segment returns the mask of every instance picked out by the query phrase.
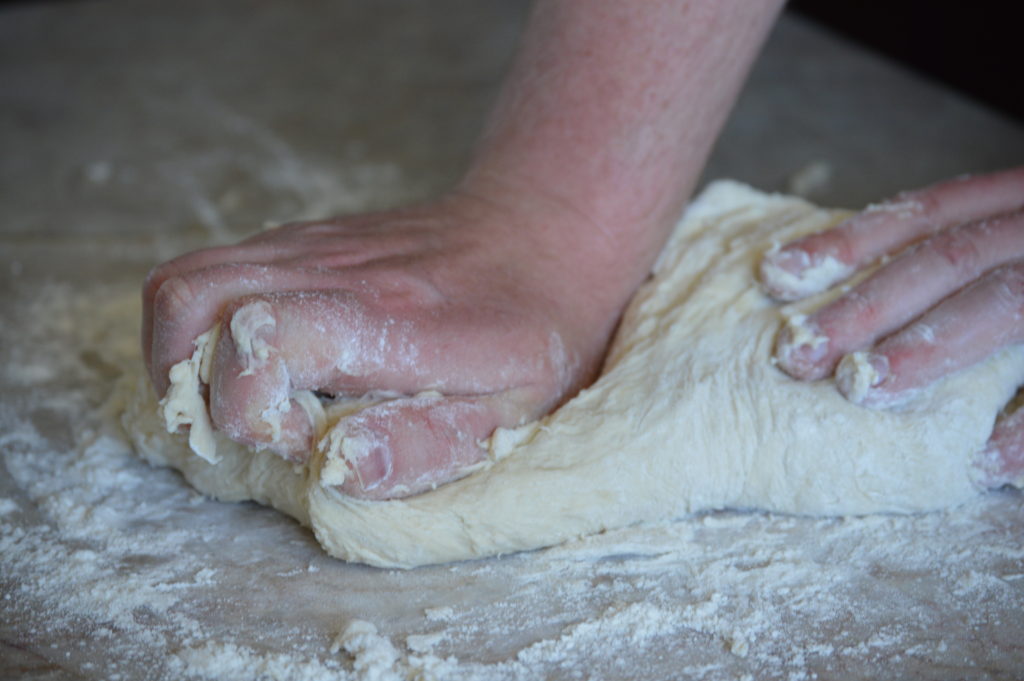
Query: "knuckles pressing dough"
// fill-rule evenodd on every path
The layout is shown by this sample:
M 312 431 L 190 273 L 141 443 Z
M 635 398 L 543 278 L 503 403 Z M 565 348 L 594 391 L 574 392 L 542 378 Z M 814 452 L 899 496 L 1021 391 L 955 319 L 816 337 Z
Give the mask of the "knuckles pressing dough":
M 203 340 L 192 358 L 174 367 L 174 393 L 160 408 L 146 379 L 139 377 L 122 419 L 140 455 L 154 464 L 173 466 L 203 493 L 225 501 L 252 500 L 275 507 L 310 527 L 326 551 L 335 557 L 379 566 L 409 567 L 544 547 L 589 533 L 711 509 L 748 508 L 807 514 L 854 514 L 921 511 L 954 505 L 978 494 L 970 463 L 985 445 L 996 415 L 1024 377 L 1024 349 L 1012 348 L 933 385 L 898 410 L 871 411 L 847 402 L 830 379 L 808 384 L 789 379 L 771 364 L 772 341 L 785 319 L 820 306 L 824 296 L 779 308 L 759 290 L 754 276 L 760 256 L 773 245 L 833 225 L 846 214 L 820 209 L 792 197 L 767 195 L 729 180 L 711 184 L 688 208 L 656 264 L 653 275 L 629 304 L 600 379 L 551 415 L 519 428 L 497 431 L 487 442 L 489 461 L 461 479 L 415 497 L 389 501 L 363 501 L 342 495 L 330 483 L 345 444 L 342 416 L 365 404 L 326 404 L 316 416 L 324 436 L 305 464 L 291 464 L 269 451 L 252 451 L 209 429 L 201 396 Z M 167 424 L 192 423 L 191 434 L 168 433 Z M 306 398 L 307 411 L 317 411 L 319 401 Z

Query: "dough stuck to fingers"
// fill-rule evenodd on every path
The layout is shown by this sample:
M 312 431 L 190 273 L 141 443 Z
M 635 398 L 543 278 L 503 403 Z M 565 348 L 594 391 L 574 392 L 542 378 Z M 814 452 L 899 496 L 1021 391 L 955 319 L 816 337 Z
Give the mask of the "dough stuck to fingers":
M 186 433 L 168 433 L 146 380 L 126 390 L 124 422 L 140 455 L 154 463 L 176 467 L 201 491 L 224 500 L 252 499 L 278 508 L 311 527 L 324 548 L 335 557 L 381 566 L 406 567 L 506 553 L 556 544 L 584 534 L 711 509 L 757 508 L 781 512 L 831 515 L 922 511 L 957 505 L 980 492 L 972 462 L 984 449 L 996 416 L 1024 376 L 1024 349 L 1015 346 L 922 390 L 898 410 L 879 412 L 853 405 L 840 394 L 831 378 L 808 383 L 791 379 L 772 364 L 773 341 L 784 321 L 820 308 L 828 294 L 780 308 L 757 287 L 756 274 L 759 257 L 774 244 L 824 229 L 846 217 L 789 197 L 764 195 L 738 183 L 716 182 L 691 204 L 656 264 L 653 278 L 641 288 L 627 309 L 600 379 L 548 417 L 515 429 L 500 429 L 486 442 L 489 458 L 461 479 L 412 498 L 368 502 L 343 495 L 332 483 L 336 473 L 322 448 L 315 447 L 306 463 L 294 466 L 269 451 L 250 451 L 214 431 L 217 464 L 193 454 Z M 325 402 L 326 433 L 352 407 Z

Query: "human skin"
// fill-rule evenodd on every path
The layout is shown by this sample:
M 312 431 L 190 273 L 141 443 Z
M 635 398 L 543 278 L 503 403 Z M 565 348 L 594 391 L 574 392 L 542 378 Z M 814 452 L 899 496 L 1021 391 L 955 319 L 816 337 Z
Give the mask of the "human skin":
M 341 488 L 350 495 L 376 500 L 417 493 L 456 477 L 485 454 L 478 444 L 498 426 L 513 426 L 545 414 L 593 380 L 622 309 L 648 271 L 676 219 L 781 4 L 780 0 L 652 0 L 637 4 L 609 0 L 543 0 L 534 7 L 520 49 L 465 176 L 455 188 L 432 201 L 381 213 L 285 225 L 232 246 L 192 252 L 153 269 L 144 287 L 143 352 L 158 395 L 167 391 L 169 367 L 191 355 L 194 338 L 220 321 L 208 398 L 212 423 L 234 440 L 300 461 L 310 449 L 314 427 L 290 395 L 307 389 L 345 397 L 380 391 L 396 398 L 358 413 L 343 424 L 347 438 L 363 443 Z
M 169 367 L 191 354 L 193 338 L 221 320 L 208 405 L 214 425 L 241 443 L 270 447 L 294 460 L 308 452 L 313 429 L 301 408 L 284 410 L 278 440 L 265 416 L 286 407 L 292 390 L 312 389 L 340 396 L 384 390 L 405 396 L 359 414 L 345 426 L 347 436 L 370 443 L 341 488 L 349 494 L 376 499 L 418 492 L 451 478 L 484 455 L 477 443 L 499 426 L 513 426 L 545 414 L 594 378 L 622 308 L 649 270 L 697 176 L 781 3 L 777 0 L 654 0 L 640 4 L 605 0 L 547 0 L 534 8 L 520 49 L 467 173 L 455 189 L 434 201 L 383 213 L 290 225 L 258 235 L 235 246 L 197 251 L 155 268 L 144 287 L 143 349 L 156 391 L 164 394 Z M 446 396 L 439 400 L 412 397 L 428 389 Z M 253 348 L 251 334 L 267 356 L 246 355 Z
M 795 300 L 838 284 L 864 268 L 880 264 L 876 271 L 827 305 L 781 330 L 776 347 L 777 366 L 798 380 L 817 380 L 835 374 L 837 387 L 852 401 L 874 408 L 896 408 L 922 388 L 945 375 L 971 365 L 1008 346 L 1024 341 L 1024 166 L 988 175 L 964 176 L 903 194 L 869 209 L 830 230 L 801 239 L 765 256 L 760 271 L 767 292 L 783 300 Z M 989 486 L 1024 483 L 1024 411 L 999 420 L 980 462 L 982 481 Z

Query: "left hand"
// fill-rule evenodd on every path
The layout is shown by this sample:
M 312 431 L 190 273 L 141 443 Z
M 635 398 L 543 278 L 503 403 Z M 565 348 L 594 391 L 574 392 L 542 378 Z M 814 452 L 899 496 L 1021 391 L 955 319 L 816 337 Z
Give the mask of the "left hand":
M 761 279 L 768 293 L 781 300 L 796 300 L 825 290 L 880 260 L 878 270 L 829 304 L 809 316 L 792 320 L 779 335 L 775 351 L 778 366 L 797 380 L 817 380 L 835 373 L 838 388 L 851 401 L 874 408 L 897 405 L 921 388 L 943 376 L 980 361 L 1003 347 L 1024 342 L 1024 167 L 987 175 L 962 177 L 901 195 L 867 210 L 829 230 L 794 241 L 767 255 L 761 265 Z M 1024 417 L 1009 417 L 998 422 L 989 445 L 994 454 L 989 479 L 994 487 L 1024 475 Z

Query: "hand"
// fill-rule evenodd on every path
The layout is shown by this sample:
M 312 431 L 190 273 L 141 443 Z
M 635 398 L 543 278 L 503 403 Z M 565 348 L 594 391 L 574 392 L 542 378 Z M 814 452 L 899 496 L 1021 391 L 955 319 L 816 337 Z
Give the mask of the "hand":
M 778 336 L 775 357 L 781 370 L 800 380 L 818 380 L 835 372 L 837 386 L 851 401 L 871 407 L 895 406 L 938 378 L 979 361 L 1003 347 L 1024 341 L 1024 167 L 989 175 L 963 177 L 897 196 L 827 231 L 801 238 L 764 257 L 760 275 L 767 291 L 780 300 L 793 300 L 824 291 L 870 265 L 883 263 L 874 273 L 810 316 L 792 320 Z M 993 433 L 987 467 L 992 487 L 1024 475 L 1024 413 L 1000 422 Z
M 270 448 L 289 459 L 302 460 L 309 452 L 314 431 L 305 412 L 289 398 L 294 390 L 314 390 L 344 397 L 385 390 L 400 396 L 359 413 L 344 424 L 346 436 L 372 443 L 341 488 L 346 494 L 377 499 L 416 493 L 458 476 L 461 469 L 480 460 L 484 453 L 478 443 L 499 426 L 514 426 L 544 414 L 593 379 L 620 310 L 636 283 L 632 267 L 613 267 L 595 239 L 580 239 L 579 217 L 520 200 L 503 203 L 462 192 L 428 204 L 394 212 L 288 225 L 263 233 L 234 246 L 195 251 L 155 268 L 144 285 L 144 356 L 157 393 L 166 392 L 170 367 L 191 355 L 193 339 L 219 321 L 223 328 L 215 347 L 208 399 L 213 425 L 241 444 Z M 266 416 L 276 410 L 282 420 L 277 434 Z M 441 399 L 414 398 L 428 389 L 443 394 Z
M 594 376 L 622 308 L 647 274 L 699 173 L 745 75 L 781 6 L 781 0 L 699 0 L 681 12 L 678 2 L 624 3 L 613 0 L 569 0 L 538 3 L 531 12 L 521 47 L 478 144 L 460 191 L 433 203 L 398 212 L 283 227 L 232 247 L 195 252 L 157 268 L 146 283 L 143 340 L 147 364 L 158 393 L 166 391 L 168 368 L 191 354 L 194 337 L 221 321 L 208 394 L 213 424 L 239 442 L 271 448 L 292 459 L 309 450 L 311 428 L 302 409 L 290 407 L 293 390 L 309 389 L 343 396 L 386 390 L 406 396 L 363 411 L 344 425 L 363 455 L 341 489 L 353 495 L 380 498 L 415 493 L 452 478 L 483 454 L 476 443 L 498 426 L 515 425 L 550 410 Z M 429 389 L 443 394 L 444 399 L 413 397 Z

